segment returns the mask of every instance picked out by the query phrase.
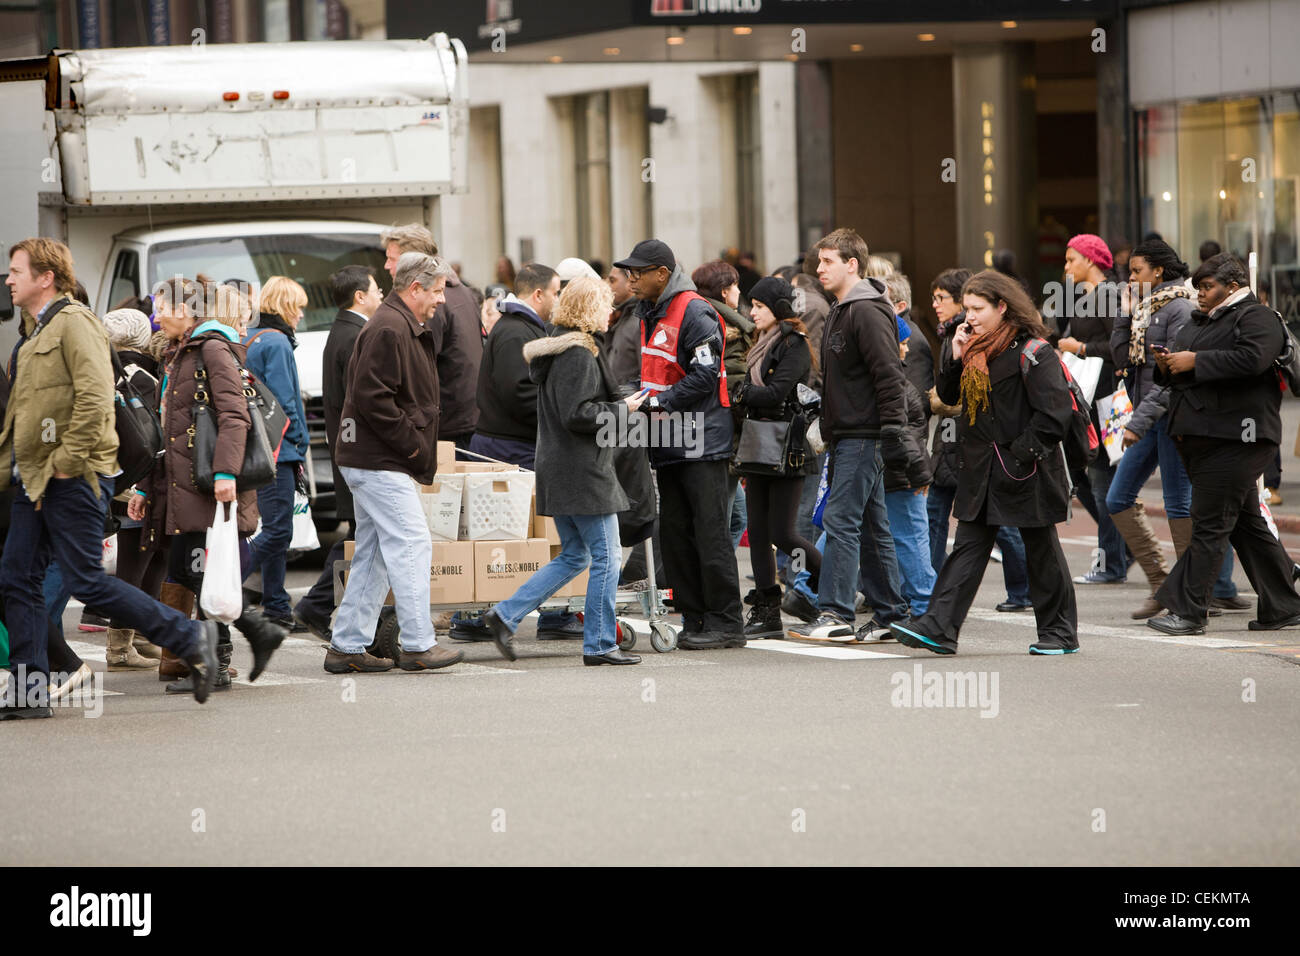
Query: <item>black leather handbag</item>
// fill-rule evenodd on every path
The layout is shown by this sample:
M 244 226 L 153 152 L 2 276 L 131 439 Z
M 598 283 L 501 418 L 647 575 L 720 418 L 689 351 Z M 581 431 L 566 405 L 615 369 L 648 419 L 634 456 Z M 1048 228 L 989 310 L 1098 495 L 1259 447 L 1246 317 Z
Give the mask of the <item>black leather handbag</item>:
M 745 419 L 734 460 L 735 469 L 740 475 L 769 477 L 786 477 L 799 474 L 806 463 L 806 438 L 807 421 L 802 412 L 796 412 L 790 420 Z
M 264 401 L 236 359 L 250 418 L 250 426 L 246 437 L 243 464 L 235 482 L 238 491 L 256 490 L 273 483 L 276 472 L 276 453 L 270 443 Z M 196 354 L 196 389 L 190 433 L 195 486 L 200 492 L 213 493 L 215 484 L 213 461 L 219 429 L 210 396 L 206 367 L 200 348 Z M 275 402 L 275 410 L 283 414 Z M 286 415 L 284 429 L 288 429 Z M 277 439 L 283 435 L 282 429 Z
M 124 369 L 115 350 L 109 349 L 115 374 L 115 388 L 114 403 L 116 432 L 119 440 L 118 461 L 122 474 L 116 478 L 116 488 L 120 491 L 135 485 L 149 474 L 157 460 L 164 454 L 164 439 L 155 409 L 141 396 Z

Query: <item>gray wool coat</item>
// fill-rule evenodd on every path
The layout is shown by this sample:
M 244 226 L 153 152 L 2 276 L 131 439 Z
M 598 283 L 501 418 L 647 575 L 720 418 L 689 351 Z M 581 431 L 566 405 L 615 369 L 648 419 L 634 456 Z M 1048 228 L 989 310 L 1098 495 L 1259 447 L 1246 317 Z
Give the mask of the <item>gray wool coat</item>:
M 538 418 L 535 468 L 537 512 L 543 515 L 614 515 L 629 508 L 629 500 L 616 477 L 614 444 L 598 440 L 598 435 L 618 437 L 617 423 L 629 420 L 620 410 L 617 386 L 593 336 L 586 332 L 557 330 L 552 335 L 529 342 L 522 349 L 531 380 L 538 386 L 537 413 Z

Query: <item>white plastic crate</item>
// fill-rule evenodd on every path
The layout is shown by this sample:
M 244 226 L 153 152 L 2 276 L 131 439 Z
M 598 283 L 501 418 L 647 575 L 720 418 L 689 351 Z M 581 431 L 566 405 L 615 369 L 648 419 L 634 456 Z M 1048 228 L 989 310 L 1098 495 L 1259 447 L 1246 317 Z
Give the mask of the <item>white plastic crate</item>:
M 535 483 L 535 473 L 526 471 L 465 474 L 459 532 L 461 540 L 511 540 L 528 538 L 530 530 L 529 523 Z
M 433 541 L 458 541 L 463 501 L 464 475 L 437 474 L 431 485 L 421 487 L 420 501 Z

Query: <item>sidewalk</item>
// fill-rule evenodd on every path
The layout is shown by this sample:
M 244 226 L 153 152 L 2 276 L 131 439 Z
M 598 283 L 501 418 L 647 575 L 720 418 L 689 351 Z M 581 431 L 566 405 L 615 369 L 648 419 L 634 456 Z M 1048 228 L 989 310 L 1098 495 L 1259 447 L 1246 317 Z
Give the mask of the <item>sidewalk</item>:
M 1300 399 L 1284 394 L 1281 407 L 1282 423 L 1282 441 L 1280 447 L 1282 467 L 1282 482 L 1279 489 L 1283 502 L 1270 508 L 1275 524 L 1281 532 L 1300 534 L 1300 460 L 1294 453 L 1297 432 L 1300 428 Z M 1166 518 L 1160 488 L 1158 469 L 1146 485 L 1140 497 L 1145 504 L 1147 516 Z

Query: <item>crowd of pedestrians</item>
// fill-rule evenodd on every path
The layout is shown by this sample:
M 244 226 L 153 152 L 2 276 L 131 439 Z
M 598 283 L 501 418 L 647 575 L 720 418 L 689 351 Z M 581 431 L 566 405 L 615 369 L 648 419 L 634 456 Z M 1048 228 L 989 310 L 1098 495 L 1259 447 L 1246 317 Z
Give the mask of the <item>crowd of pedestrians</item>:
M 323 405 L 338 516 L 347 523 L 315 585 L 293 606 L 284 581 L 309 437 L 294 348 L 309 293 L 290 276 L 268 277 L 257 294 L 199 276 L 169 278 L 142 300 L 97 318 L 79 293 L 68 248 L 50 239 L 26 239 L 9 250 L 9 284 L 22 333 L 2 377 L 4 479 L 0 592 L 11 676 L 0 719 L 49 716 L 49 702 L 94 677 L 61 636 L 62 609 L 73 596 L 105 619 L 108 669 L 157 671 L 167 691 L 205 699 L 232 684 L 233 627 L 251 646 L 255 681 L 289 632 L 309 630 L 326 642 L 325 670 L 336 674 L 448 668 L 463 659 L 450 640 L 489 642 L 512 661 L 519 624 L 584 570 L 590 571 L 582 615 L 542 609 L 538 638 L 582 641 L 585 665 L 638 663 L 619 646 L 615 592 L 645 586 L 643 548 L 622 568 L 622 548 L 653 536 L 660 585 L 670 585 L 683 651 L 727 650 L 757 639 L 900 644 L 952 655 L 994 549 L 999 550 L 1007 594 L 997 611 L 1035 613 L 1037 656 L 1079 651 L 1076 588 L 1122 583 L 1136 562 L 1150 590 L 1132 616 L 1169 635 L 1200 634 L 1213 614 L 1248 606 L 1232 585 L 1234 548 L 1259 600 L 1253 630 L 1300 625 L 1292 562 L 1261 513 L 1258 479 L 1280 468 L 1279 360 L 1290 355 L 1286 327 L 1253 293 L 1241 262 L 1214 249 L 1194 271 L 1157 235 L 1133 247 L 1121 277 L 1108 244 L 1093 234 L 1072 237 L 1061 265 L 1066 308 L 1041 312 L 1007 254 L 983 272 L 950 267 L 928 281 L 935 325 L 918 318 L 910 280 L 852 229 L 835 229 L 796 263 L 764 276 L 736 252 L 688 270 L 664 241 L 645 239 L 603 274 L 577 257 L 549 265 L 498 261 L 496 283 L 480 292 L 457 276 L 426 227 L 410 223 L 382 235 L 388 294 L 370 268 L 346 265 L 329 279 L 336 313 L 322 357 Z M 553 517 L 562 547 L 516 594 L 479 615 L 430 613 L 432 544 L 417 485 L 434 479 L 438 443 L 536 472 L 536 512 Z M 240 579 L 260 571 L 262 585 L 220 622 L 203 611 L 205 533 L 221 515 L 238 526 Z M 155 415 L 161 446 L 145 474 L 127 476 L 121 393 L 129 385 Z M 1098 524 L 1097 556 L 1086 573 L 1072 578 L 1056 532 L 1076 497 Z M 1098 442 L 1097 398 L 1123 391 L 1132 405 L 1117 464 Z M 1177 560 L 1167 562 L 1139 495 L 1157 469 Z M 383 600 L 392 591 L 400 648 L 386 653 L 375 640 Z M 346 588 L 336 610 L 332 571 L 348 540 L 356 547 Z M 1094 394 L 1085 395 L 1061 356 L 1098 365 Z M 735 543 L 747 531 L 753 585 L 743 597 Z M 259 437 L 274 418 L 273 459 L 256 482 Z M 103 540 L 118 535 L 116 575 L 101 567 Z

